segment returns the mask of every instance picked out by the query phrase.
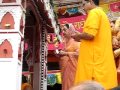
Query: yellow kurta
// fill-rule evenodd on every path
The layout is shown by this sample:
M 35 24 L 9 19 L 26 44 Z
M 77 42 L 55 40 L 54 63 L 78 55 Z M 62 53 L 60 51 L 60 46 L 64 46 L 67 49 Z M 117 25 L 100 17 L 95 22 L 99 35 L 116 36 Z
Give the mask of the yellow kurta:
M 78 62 L 77 70 L 75 80 L 75 84 L 85 81 L 90 80 L 94 80 L 102 84 L 107 90 L 116 86 L 117 86 L 117 73 L 114 60 L 113 52 L 112 48 L 111 31 L 110 25 L 109 21 L 107 17 L 101 8 L 96 8 L 89 11 L 88 17 L 84 25 L 84 30 L 82 31 L 93 35 L 94 35 L 94 40 L 83 40 L 81 41 L 79 57 Z

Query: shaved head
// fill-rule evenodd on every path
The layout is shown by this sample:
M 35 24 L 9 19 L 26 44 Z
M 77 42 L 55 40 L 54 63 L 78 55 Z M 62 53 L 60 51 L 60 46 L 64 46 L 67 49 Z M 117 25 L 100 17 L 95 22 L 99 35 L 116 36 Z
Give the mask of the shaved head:
M 69 90 L 106 90 L 102 87 L 103 86 L 98 83 L 94 81 L 85 81 L 87 82 L 80 83 L 80 84 L 75 86 Z

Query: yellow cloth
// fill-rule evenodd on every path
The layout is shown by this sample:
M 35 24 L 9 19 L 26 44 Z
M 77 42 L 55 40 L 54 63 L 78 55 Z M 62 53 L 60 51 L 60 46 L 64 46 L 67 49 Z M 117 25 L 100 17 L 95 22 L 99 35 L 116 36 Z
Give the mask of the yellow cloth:
M 101 8 L 97 8 L 90 10 L 90 11 L 88 15 L 87 19 L 85 23 L 83 32 L 85 32 L 94 35 L 94 40 L 82 40 L 80 47 L 80 51 L 79 56 L 77 70 L 75 80 L 75 84 L 79 83 L 83 81 L 90 80 L 94 80 L 102 84 L 107 90 L 116 86 L 117 86 L 117 73 L 115 65 L 113 53 L 112 49 L 111 30 L 109 21 L 107 17 Z
M 61 73 L 56 73 L 57 82 L 58 84 L 62 84 L 61 81 Z

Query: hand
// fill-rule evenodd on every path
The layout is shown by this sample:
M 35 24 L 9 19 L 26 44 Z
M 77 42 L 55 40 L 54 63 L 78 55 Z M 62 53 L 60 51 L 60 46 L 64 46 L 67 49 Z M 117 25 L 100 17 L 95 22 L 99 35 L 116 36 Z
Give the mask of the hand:
M 115 58 L 119 56 L 120 54 L 120 48 L 115 50 L 114 49 L 114 54 Z
M 74 34 L 71 36 L 74 40 L 79 41 L 80 41 L 81 37 L 80 39 L 80 35 L 81 34 L 78 33 Z
M 62 50 L 58 52 L 60 53 L 58 54 L 65 55 L 65 51 Z
M 112 42 L 113 46 L 118 46 L 118 41 L 116 37 L 114 37 Z

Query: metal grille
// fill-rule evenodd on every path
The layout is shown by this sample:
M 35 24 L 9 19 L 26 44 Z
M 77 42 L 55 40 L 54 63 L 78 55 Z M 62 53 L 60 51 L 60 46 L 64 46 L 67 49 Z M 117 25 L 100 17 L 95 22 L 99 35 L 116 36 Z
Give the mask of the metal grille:
M 41 33 L 41 51 L 40 55 L 41 53 L 40 58 L 40 90 L 47 90 L 47 50 L 46 41 L 45 43 L 46 37 L 45 30 L 46 30 L 44 26 Z
M 39 76 L 40 80 L 39 84 L 40 86 L 39 85 L 39 90 L 47 90 L 47 47 L 45 39 L 46 41 L 46 32 L 45 34 L 46 30 L 45 26 L 46 24 L 42 17 L 40 13 L 37 5 L 35 1 L 34 0 L 30 0 L 32 1 L 38 15 L 39 17 L 37 18 L 41 20 L 39 21 L 43 21 L 41 22 L 42 24 L 41 30 L 40 33 L 41 31 L 40 36 L 40 50 L 41 48 L 40 55 L 40 65 L 39 69 L 40 67 L 40 72 Z

